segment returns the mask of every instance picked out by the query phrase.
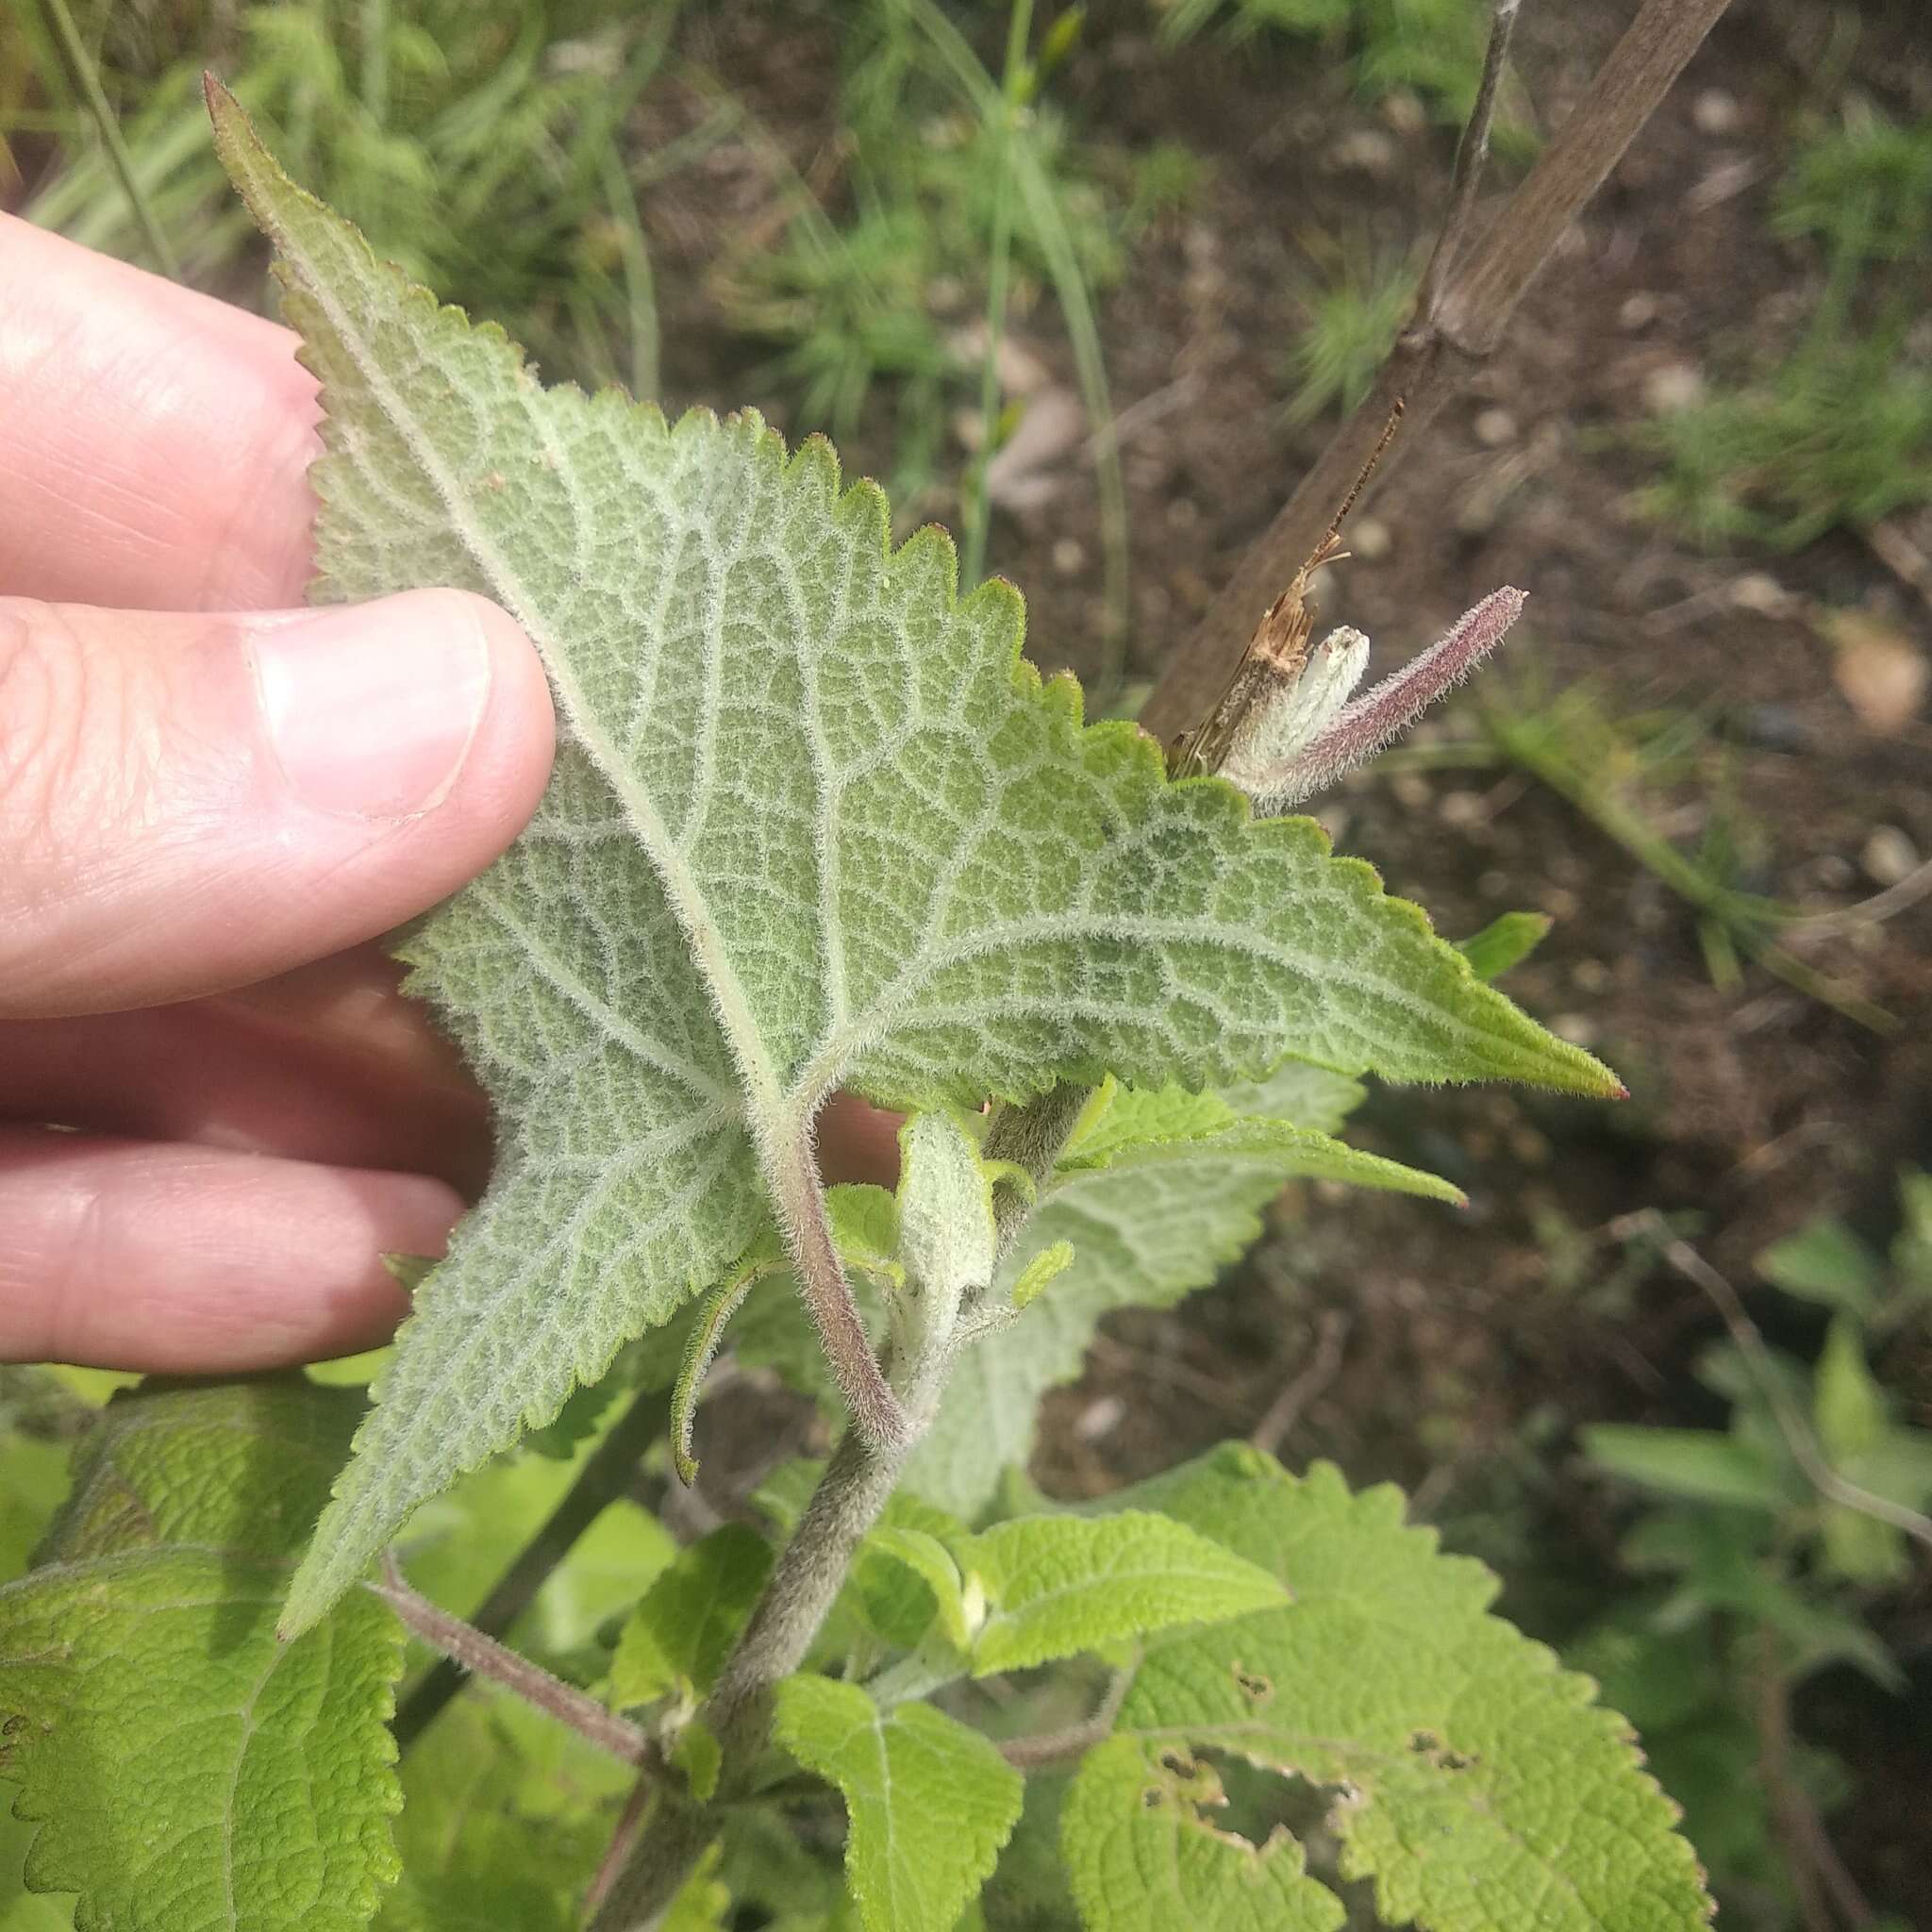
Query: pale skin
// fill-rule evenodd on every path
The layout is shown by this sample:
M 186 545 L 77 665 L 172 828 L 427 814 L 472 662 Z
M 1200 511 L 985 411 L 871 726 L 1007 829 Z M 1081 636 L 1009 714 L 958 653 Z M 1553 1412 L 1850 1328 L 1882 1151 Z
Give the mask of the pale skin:
M 305 611 L 314 506 L 304 473 L 318 449 L 316 389 L 285 329 L 0 216 L 0 1357 L 185 1373 L 242 1371 L 325 1357 L 383 1340 L 407 1307 L 380 1256 L 437 1253 L 490 1170 L 491 1124 L 482 1095 L 420 1008 L 403 997 L 379 937 L 458 889 L 510 843 L 538 803 L 554 750 L 551 703 L 535 651 L 496 606 L 459 591 L 422 591 L 341 610 Z M 824 1163 L 832 1178 L 889 1178 L 894 1152 L 891 1119 L 843 1100 L 828 1111 Z

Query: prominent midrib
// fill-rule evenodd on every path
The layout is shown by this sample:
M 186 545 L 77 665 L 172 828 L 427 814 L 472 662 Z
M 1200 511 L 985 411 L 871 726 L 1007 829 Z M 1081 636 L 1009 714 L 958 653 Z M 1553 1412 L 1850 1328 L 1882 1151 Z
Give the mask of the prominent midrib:
M 633 834 L 658 872 L 745 1085 L 752 1110 L 767 1128 L 757 1137 L 762 1145 L 785 1109 L 783 1091 L 762 1041 L 752 1008 L 724 950 L 702 891 L 677 853 L 656 806 L 626 767 L 617 746 L 597 722 L 543 613 L 516 571 L 469 511 L 467 496 L 413 410 L 409 408 L 306 249 L 298 251 L 308 293 L 323 310 L 372 393 L 398 429 L 451 519 L 454 530 L 502 603 L 517 617 L 540 650 L 566 723 L 622 806 Z M 298 254 L 292 230 L 282 226 L 285 251 L 292 258 Z

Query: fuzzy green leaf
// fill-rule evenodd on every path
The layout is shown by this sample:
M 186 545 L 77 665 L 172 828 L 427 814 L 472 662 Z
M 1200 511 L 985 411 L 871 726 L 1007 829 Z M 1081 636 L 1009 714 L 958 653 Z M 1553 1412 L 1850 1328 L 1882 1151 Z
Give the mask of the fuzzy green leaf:
M 1457 944 L 1478 976 L 1486 982 L 1498 978 L 1526 958 L 1546 938 L 1554 923 L 1548 915 L 1524 911 L 1504 912 L 1482 930 Z
M 1121 1506 L 1165 1510 L 1273 1572 L 1291 1592 L 1288 1607 L 1149 1641 L 1119 1716 L 1121 1734 L 1186 1754 L 1211 1748 L 1336 1791 L 1327 1824 L 1340 1841 L 1342 1877 L 1373 1880 L 1382 1920 L 1448 1932 L 1699 1932 L 1711 1909 L 1693 1851 L 1674 1828 L 1677 1812 L 1645 1772 L 1626 1723 L 1591 1702 L 1594 1687 L 1486 1610 L 1497 1585 L 1478 1563 L 1438 1554 L 1433 1533 L 1405 1526 L 1401 1494 L 1387 1486 L 1354 1495 L 1325 1464 L 1298 1480 L 1258 1452 L 1232 1446 L 1124 1493 Z M 1075 1871 L 1101 1854 L 1073 1836 L 1066 1850 Z
M 1098 1519 L 1048 1515 L 1016 1518 L 973 1538 L 960 1557 L 984 1592 L 988 1610 L 972 1647 L 972 1671 L 975 1676 L 1025 1668 L 1183 1624 L 1222 1620 L 1282 1603 L 1285 1593 L 1274 1576 L 1174 1519 L 1133 1510 Z
M 635 1774 L 550 1718 L 506 1695 L 476 1685 L 452 1705 L 412 1746 L 402 1768 L 405 1806 L 395 1829 L 404 1874 L 375 1921 L 381 1932 L 578 1932 L 582 1898 Z
M 41 1826 L 25 1868 L 33 1889 L 80 1892 L 75 1923 L 86 1932 L 352 1932 L 367 1924 L 397 1869 L 389 1823 L 400 1801 L 387 1721 L 403 1653 L 398 1625 L 374 1598 L 358 1593 L 295 1643 L 278 1643 L 274 1622 L 298 1550 L 339 1467 L 362 1404 L 359 1393 L 288 1382 L 149 1389 L 115 1398 L 77 1455 L 74 1489 L 42 1546 L 40 1568 L 0 1589 L 0 1773 L 23 1784 L 15 1813 Z
M 1334 1136 L 1349 1116 L 1366 1099 L 1366 1090 L 1358 1080 L 1301 1059 L 1287 1059 L 1264 1079 L 1225 1084 L 1217 1089 L 1219 1095 L 1240 1117 L 1283 1120 L 1308 1130 Z
M 990 1874 L 1022 1808 L 1024 1783 L 988 1739 L 927 1705 L 909 1703 L 883 1712 L 861 1688 L 821 1677 L 794 1675 L 779 1686 L 774 1736 L 802 1765 L 838 1786 L 849 1813 L 845 1870 L 866 1932 L 951 1932 Z
M 965 1585 L 956 1559 L 946 1543 L 927 1530 L 887 1522 L 870 1532 L 862 1547 L 856 1581 L 868 1603 L 869 1621 L 875 1624 L 899 1623 L 894 1615 L 900 1593 L 889 1584 L 876 1584 L 867 1572 L 890 1563 L 912 1574 L 928 1591 L 941 1629 L 951 1647 L 964 1653 L 973 1641 L 966 1610 Z M 904 1619 L 907 1626 L 920 1614 L 916 1608 Z M 906 1634 L 915 1641 L 922 1632 L 907 1628 Z
M 1020 1236 L 999 1273 L 1000 1287 L 1009 1289 L 1041 1255 L 1062 1241 L 1072 1245 L 1073 1260 L 1017 1324 L 989 1337 L 961 1356 L 935 1420 L 908 1460 L 906 1481 L 919 1494 L 970 1520 L 992 1494 L 1001 1468 L 1030 1457 L 1041 1398 L 1048 1389 L 1077 1377 L 1100 1317 L 1123 1306 L 1163 1307 L 1209 1284 L 1261 1234 L 1260 1211 L 1294 1175 L 1315 1174 L 1459 1200 L 1450 1185 L 1287 1122 L 1236 1119 L 1215 1095 L 1178 1096 L 1193 1105 L 1178 1109 L 1173 1092 L 1150 1096 L 1123 1092 L 1113 1105 L 1132 1121 L 1076 1143 Z M 1193 1130 L 1161 1139 L 1180 1112 Z M 1105 1166 L 1077 1165 L 1103 1157 Z
M 1035 1254 L 1014 1278 L 1010 1293 L 1011 1307 L 1017 1310 L 1024 1310 L 1074 1263 L 1074 1254 L 1070 1241 L 1058 1241 Z
M 289 317 L 322 384 L 326 454 L 314 468 L 322 595 L 334 600 L 447 584 L 495 597 L 536 641 L 558 703 L 560 747 L 546 801 L 516 847 L 411 939 L 412 981 L 464 1046 L 494 1101 L 504 1149 L 489 1192 L 422 1290 L 284 1620 L 299 1630 L 350 1585 L 415 1505 L 557 1410 L 622 1344 L 713 1283 L 759 1231 L 767 1195 L 791 1231 L 811 1219 L 813 1116 L 841 1084 L 907 1107 L 1030 1095 L 1062 1079 L 1200 1082 L 1264 1072 L 1287 1055 L 1406 1080 L 1519 1077 L 1587 1093 L 1616 1091 L 1610 1075 L 1496 995 L 1360 862 L 1335 859 L 1310 820 L 1254 824 L 1237 792 L 1215 779 L 1169 784 L 1156 745 L 1127 724 L 1083 728 L 1072 681 L 1046 686 L 1020 660 L 1021 602 L 997 583 L 958 603 L 951 544 L 929 532 L 891 553 L 886 501 L 869 483 L 843 490 L 827 444 L 791 457 L 757 417 L 664 419 L 621 395 L 542 390 L 500 329 L 475 326 L 376 260 L 357 232 L 286 180 L 230 98 L 212 92 L 219 151 L 276 250 Z
M 1215 1771 L 1182 1752 L 1157 1749 L 1139 1738 L 1115 1737 L 1088 1753 L 1061 1809 L 1061 1831 L 1068 1874 L 1084 1923 L 1097 1932 L 1171 1932 L 1179 1927 L 1213 1927 L 1215 1932 L 1334 1932 L 1347 1915 L 1337 1894 L 1307 1874 L 1303 1847 L 1279 1828 L 1258 1846 L 1228 1832 L 1212 1816 L 1227 1802 Z
M 644 1704 L 674 1691 L 693 1701 L 710 1689 L 735 1638 L 756 1602 L 771 1568 L 772 1551 L 764 1540 L 743 1524 L 727 1524 L 683 1550 L 657 1578 L 624 1628 L 611 1665 L 608 1700 L 614 1708 Z
M 1164 1307 L 1208 1284 L 1259 1235 L 1259 1212 L 1287 1180 L 1312 1168 L 1350 1179 L 1457 1199 L 1450 1184 L 1323 1138 L 1361 1096 L 1357 1084 L 1292 1063 L 1268 1081 L 1195 1096 L 1173 1087 L 1149 1092 L 1105 1082 L 1084 1114 L 1064 1160 L 996 1276 L 996 1295 L 1021 1300 L 1022 1284 L 1059 1247 L 1073 1255 L 1016 1324 L 988 1336 L 961 1357 L 932 1428 L 912 1452 L 907 1481 L 915 1491 L 964 1518 L 975 1517 L 992 1494 L 1003 1468 L 1028 1458 L 1042 1392 L 1078 1376 L 1094 1325 L 1104 1313 L 1126 1306 Z M 795 1299 L 775 1295 L 745 1310 L 733 1333 L 741 1359 L 773 1368 L 802 1391 L 830 1401 L 830 1378 Z M 1277 1121 L 1236 1117 L 1230 1099 L 1306 1111 Z
M 969 1521 L 980 1515 L 1007 1464 L 1024 1464 L 1032 1454 L 1040 1402 L 1047 1390 L 1077 1378 L 1099 1319 L 1118 1307 L 1168 1307 L 1212 1281 L 1261 1234 L 1260 1211 L 1283 1186 L 1279 1165 L 1264 1158 L 1233 1160 L 1200 1153 L 1062 1176 L 1042 1191 L 1042 1201 L 1002 1266 L 1000 1283 L 1021 1275 L 1035 1257 L 1061 1240 L 1073 1245 L 1074 1261 L 1011 1326 L 986 1337 L 959 1357 L 930 1429 L 911 1452 L 904 1480 L 914 1492 Z

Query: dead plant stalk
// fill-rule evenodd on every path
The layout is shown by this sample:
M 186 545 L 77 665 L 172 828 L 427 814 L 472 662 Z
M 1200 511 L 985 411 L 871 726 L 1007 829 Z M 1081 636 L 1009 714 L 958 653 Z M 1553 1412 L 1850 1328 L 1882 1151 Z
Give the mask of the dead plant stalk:
M 1562 236 L 1643 126 L 1727 5 L 1727 0 L 1646 0 L 1591 85 L 1507 203 L 1457 265 L 1460 237 L 1472 218 L 1495 88 L 1519 0 L 1500 0 L 1481 94 L 1459 149 L 1448 212 L 1424 277 L 1416 313 L 1388 358 L 1373 390 L 1340 427 L 1261 538 L 1253 544 L 1187 644 L 1174 655 L 1141 713 L 1141 723 L 1162 742 L 1198 722 L 1215 701 L 1261 613 L 1317 544 L 1399 406 L 1402 426 L 1381 466 L 1382 473 L 1436 416 L 1472 371 L 1492 353 L 1528 287 Z

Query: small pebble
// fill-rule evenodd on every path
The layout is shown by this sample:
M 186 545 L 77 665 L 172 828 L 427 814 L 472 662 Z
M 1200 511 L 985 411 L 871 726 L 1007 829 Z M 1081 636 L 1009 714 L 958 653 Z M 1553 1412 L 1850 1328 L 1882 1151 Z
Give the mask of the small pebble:
M 1330 151 L 1337 164 L 1344 168 L 1358 170 L 1377 178 L 1386 178 L 1393 175 L 1399 163 L 1400 154 L 1396 142 L 1390 134 L 1371 127 L 1349 132 L 1334 143 Z
M 1673 360 L 1654 369 L 1644 378 L 1641 389 L 1645 407 L 1654 414 L 1678 413 L 1693 407 L 1703 399 L 1706 388 L 1704 375 L 1694 365 L 1686 361 Z
M 1739 718 L 1739 734 L 1745 742 L 1756 748 L 1774 753 L 1793 754 L 1807 749 L 1811 737 L 1795 707 L 1781 704 L 1764 703 L 1747 706 Z
M 1693 125 L 1700 133 L 1713 137 L 1726 136 L 1736 131 L 1741 120 L 1740 105 L 1735 96 L 1723 90 L 1714 88 L 1703 91 L 1694 98 L 1691 110 Z
M 1428 125 L 1428 114 L 1420 99 L 1410 91 L 1398 89 L 1386 95 L 1381 104 L 1382 116 L 1397 133 L 1411 138 L 1424 132 Z
M 1117 1396 L 1109 1395 L 1098 1398 L 1087 1407 L 1074 1424 L 1074 1433 L 1081 1441 L 1093 1442 L 1111 1433 L 1124 1419 L 1126 1411 L 1124 1402 Z
M 1612 982 L 1609 970 L 1601 959 L 1586 958 L 1576 962 L 1573 967 L 1570 974 L 1573 984 L 1581 991 L 1594 995 L 1606 991 Z
M 1914 871 L 1920 863 L 1920 855 L 1912 839 L 1901 828 L 1889 824 L 1876 826 L 1866 840 L 1860 855 L 1860 864 L 1868 878 L 1883 889 L 1898 884 Z
M 1354 524 L 1348 533 L 1348 547 L 1357 557 L 1368 561 L 1374 561 L 1386 556 L 1392 546 L 1392 536 L 1387 525 L 1375 517 L 1362 517 Z
M 1432 798 L 1432 791 L 1427 781 L 1420 774 L 1412 772 L 1401 774 L 1394 778 L 1391 789 L 1398 803 L 1412 810 L 1419 810 L 1428 806 Z
M 1791 603 L 1791 595 L 1774 577 L 1764 573 L 1754 572 L 1741 575 L 1730 585 L 1729 599 L 1735 608 L 1769 616 L 1782 614 Z
M 1086 565 L 1087 554 L 1082 544 L 1073 537 L 1062 537 L 1055 541 L 1051 555 L 1054 568 L 1060 575 L 1070 576 L 1078 575 Z
M 1618 321 L 1621 327 L 1627 331 L 1635 332 L 1645 327 L 1656 319 L 1660 306 L 1656 295 L 1648 291 L 1639 291 L 1627 297 L 1620 307 Z
M 1517 434 L 1516 421 L 1509 411 L 1497 408 L 1483 409 L 1475 418 L 1474 428 L 1477 440 L 1487 447 L 1499 447 L 1515 441 Z
M 1549 1021 L 1550 1029 L 1560 1038 L 1572 1043 L 1587 1049 L 1594 1044 L 1598 1036 L 1598 1028 L 1595 1022 L 1587 1014 L 1573 1013 L 1559 1015 Z
M 1444 823 L 1454 827 L 1468 828 L 1482 823 L 1488 818 L 1488 812 L 1482 796 L 1474 791 L 1457 790 L 1444 794 L 1437 808 L 1439 815 Z

